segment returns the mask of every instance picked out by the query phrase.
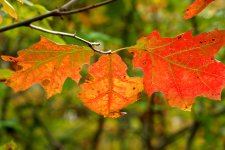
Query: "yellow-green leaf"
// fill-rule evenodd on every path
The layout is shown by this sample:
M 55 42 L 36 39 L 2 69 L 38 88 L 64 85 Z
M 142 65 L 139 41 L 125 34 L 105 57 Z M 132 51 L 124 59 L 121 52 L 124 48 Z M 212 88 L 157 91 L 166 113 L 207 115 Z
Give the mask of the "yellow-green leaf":
M 4 11 L 14 18 L 17 19 L 17 15 L 14 9 L 8 1 L 4 0 L 0 0 L 0 5 L 1 3 L 3 7 L 2 10 Z
M 14 72 L 8 69 L 0 69 L 0 81 L 3 81 L 8 79 L 13 73 Z

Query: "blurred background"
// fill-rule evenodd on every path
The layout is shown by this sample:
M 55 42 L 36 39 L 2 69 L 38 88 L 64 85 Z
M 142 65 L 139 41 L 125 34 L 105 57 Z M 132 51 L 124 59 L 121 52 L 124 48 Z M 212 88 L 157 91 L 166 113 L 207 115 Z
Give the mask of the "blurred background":
M 62 93 L 47 99 L 44 91 L 39 85 L 35 85 L 27 90 L 19 93 L 15 93 L 1 81 L 0 84 L 0 150 L 8 149 L 29 150 L 145 150 L 171 150 L 175 149 L 184 150 L 213 150 L 211 149 L 221 150 L 225 149 L 225 93 L 221 91 L 221 97 L 222 101 L 211 100 L 203 97 L 197 97 L 191 111 L 184 111 L 176 108 L 172 108 L 168 106 L 162 93 L 154 93 L 150 98 L 143 92 L 143 98 L 123 110 L 129 114 L 117 119 L 104 118 L 91 111 L 83 105 L 77 96 L 79 90 L 79 84 L 68 78 L 64 85 Z M 193 1 L 189 0 L 117 0 L 116 2 L 94 9 L 84 12 L 67 16 L 57 17 L 52 17 L 33 23 L 36 25 L 49 29 L 71 33 L 75 33 L 79 36 L 90 41 L 100 42 L 104 44 L 105 51 L 109 49 L 114 50 L 123 47 L 134 45 L 137 39 L 142 36 L 145 36 L 155 30 L 159 31 L 163 37 L 173 37 L 186 31 L 193 30 L 194 35 L 203 32 L 211 31 L 216 28 L 225 30 L 225 0 L 216 0 L 195 18 L 188 20 L 183 20 L 183 11 Z M 60 44 L 70 43 L 84 45 L 75 39 L 48 34 L 31 29 L 27 27 L 21 27 L 0 33 L 0 55 L 7 55 L 16 56 L 17 51 L 26 48 L 39 41 L 40 34 Z M 1 10 L 0 13 L 3 17 L 3 22 L 0 26 L 1 27 L 45 13 L 50 10 L 58 8 L 69 0 L 57 0 L 53 1 L 39 0 L 25 0 L 24 4 L 19 3 L 14 0 L 10 0 L 18 15 L 18 20 L 15 20 Z M 128 74 L 131 76 L 142 76 L 143 73 L 139 70 L 132 70 L 131 65 L 132 56 L 125 51 L 119 53 L 128 66 Z M 99 0 L 85 0 L 78 1 L 74 7 L 78 8 L 90 5 L 99 2 Z M 215 57 L 220 61 L 225 62 L 225 48 L 222 48 Z M 0 63 L 0 68 L 14 68 L 10 64 L 1 60 Z M 85 65 L 81 73 L 84 77 L 87 74 Z M 92 59 L 92 64 L 100 55 L 96 54 Z

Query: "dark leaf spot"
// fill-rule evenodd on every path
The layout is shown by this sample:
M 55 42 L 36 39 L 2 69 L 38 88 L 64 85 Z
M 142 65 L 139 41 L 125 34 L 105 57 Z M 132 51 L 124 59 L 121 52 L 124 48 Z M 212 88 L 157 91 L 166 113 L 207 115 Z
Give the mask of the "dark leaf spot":
M 44 86 L 48 86 L 50 84 L 50 80 L 49 79 L 45 79 L 40 83 Z
M 182 36 L 180 35 L 176 38 L 178 38 L 178 40 L 182 38 Z
M 140 93 L 137 94 L 137 99 L 140 99 L 142 96 L 142 94 Z
M 91 76 L 90 74 L 86 76 L 86 82 L 92 82 L 94 80 L 93 76 Z
M 23 66 L 19 65 L 17 65 L 15 69 L 16 69 L 16 71 L 22 70 L 23 68 Z
M 148 63 L 146 62 L 141 63 L 144 65 L 145 65 Z

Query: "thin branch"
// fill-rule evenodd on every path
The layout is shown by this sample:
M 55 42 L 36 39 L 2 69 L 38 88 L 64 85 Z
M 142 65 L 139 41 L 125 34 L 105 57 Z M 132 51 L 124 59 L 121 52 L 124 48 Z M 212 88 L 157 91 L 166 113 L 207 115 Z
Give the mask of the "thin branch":
M 63 5 L 63 6 L 59 9 L 63 11 L 68 10 L 73 7 L 78 0 L 70 0 L 70 1 Z
M 96 150 L 98 147 L 99 142 L 100 140 L 100 136 L 103 131 L 104 121 L 105 123 L 105 118 L 100 116 L 99 120 L 98 121 L 98 126 L 93 138 L 92 143 L 92 150 Z
M 156 97 L 156 93 L 153 93 L 151 97 L 150 98 L 148 109 L 143 115 L 143 119 L 142 123 L 143 125 L 143 136 L 142 134 L 143 141 L 142 139 L 143 143 L 143 149 L 146 150 L 153 150 L 155 149 L 152 143 L 152 139 L 154 134 L 155 134 L 154 126 L 155 122 L 154 123 L 154 118 L 156 114 L 153 108 L 154 108 L 155 105 L 154 100 Z
M 190 131 L 190 135 L 188 137 L 188 143 L 191 144 L 192 144 L 192 141 L 194 137 L 195 136 L 197 131 L 202 124 L 201 122 L 196 120 L 192 124 L 185 127 L 174 133 L 170 135 L 160 142 L 158 146 L 154 149 L 156 150 L 160 150 L 166 148 L 166 146 L 167 146 L 172 143 L 180 137 L 185 133 L 188 131 Z M 225 109 L 222 109 L 222 110 L 208 115 L 215 117 L 219 117 L 225 114 Z M 185 149 L 189 149 L 192 147 L 189 147 Z
M 213 114 L 212 113 L 212 117 L 218 117 L 225 114 L 225 108 L 223 109 L 222 110 L 217 112 Z
M 117 1 L 115 0 L 107 0 L 105 1 L 88 6 L 81 8 L 75 9 L 70 11 L 66 11 L 62 9 L 64 8 L 67 8 L 67 5 L 68 3 L 64 5 L 61 8 L 50 11 L 48 13 L 38 16 L 34 17 L 30 19 L 25 20 L 14 24 L 11 24 L 11 25 L 0 28 L 0 32 L 2 32 L 19 27 L 24 26 L 29 26 L 31 23 L 42 20 L 43 19 L 53 16 L 58 16 L 69 15 L 82 12 L 85 11 L 102 6 L 110 3 L 114 1 Z M 66 7 L 64 6 L 66 5 Z
M 112 53 L 116 53 L 120 51 L 125 50 L 132 48 L 133 47 L 125 47 L 117 49 L 113 51 L 112 52 Z
M 190 131 L 188 130 L 192 127 L 191 126 L 187 126 L 174 133 L 166 137 L 164 140 L 160 141 L 159 145 L 154 149 L 157 150 L 161 150 L 165 148 L 167 148 L 165 147 L 177 140 L 183 135 L 184 135 L 185 132 Z
M 108 0 L 95 4 L 88 6 L 82 8 L 69 11 L 65 11 L 59 12 L 61 17 L 61 15 L 68 15 L 76 13 L 78 13 L 88 10 L 96 8 L 101 6 L 106 5 L 114 1 L 117 1 L 115 0 Z
M 190 132 L 188 137 L 186 146 L 186 150 L 191 150 L 191 147 L 194 140 L 195 135 L 196 135 L 199 128 L 201 124 L 199 124 L 201 123 L 197 120 L 196 119 L 190 128 Z
M 56 35 L 65 36 L 71 37 L 76 39 L 87 44 L 87 45 L 95 51 L 101 53 L 106 54 L 110 54 L 111 52 L 111 50 L 106 51 L 102 51 L 95 48 L 95 47 L 100 45 L 100 43 L 95 42 L 91 42 L 84 39 L 75 35 L 76 34 L 73 34 L 62 32 L 50 30 L 37 26 L 31 24 L 27 26 L 33 29 L 48 33 Z
M 57 14 L 58 10 L 57 8 L 57 10 L 53 10 L 45 14 L 29 19 L 13 24 L 11 24 L 11 25 L 0 28 L 0 32 L 4 32 L 18 27 L 25 26 L 29 25 L 30 23 L 35 22 L 41 20 L 45 18 L 47 18 L 51 16 L 55 16 Z

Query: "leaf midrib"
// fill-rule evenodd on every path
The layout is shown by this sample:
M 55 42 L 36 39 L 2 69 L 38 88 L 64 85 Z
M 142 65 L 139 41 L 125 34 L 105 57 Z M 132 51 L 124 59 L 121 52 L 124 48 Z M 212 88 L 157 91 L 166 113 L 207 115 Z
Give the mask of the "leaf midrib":
M 44 61 L 42 61 L 38 63 L 36 63 L 33 67 L 26 71 L 25 76 L 26 77 L 34 70 L 38 68 L 40 66 L 46 63 L 53 61 L 54 59 L 58 59 L 57 64 L 59 65 L 57 65 L 58 67 L 52 71 L 54 72 L 52 73 L 56 72 L 61 63 L 62 60 L 64 59 L 61 59 L 67 55 L 76 53 L 80 52 L 89 51 L 87 50 L 73 50 L 69 52 L 67 52 L 63 51 L 63 53 L 55 56 L 56 57 L 52 57 Z M 33 62 L 31 61 L 24 61 L 27 62 Z M 39 51 L 33 51 L 36 52 L 41 52 Z M 31 51 L 33 50 L 28 50 Z M 50 51 L 53 52 L 55 51 Z M 35 62 L 37 62 L 36 60 Z

